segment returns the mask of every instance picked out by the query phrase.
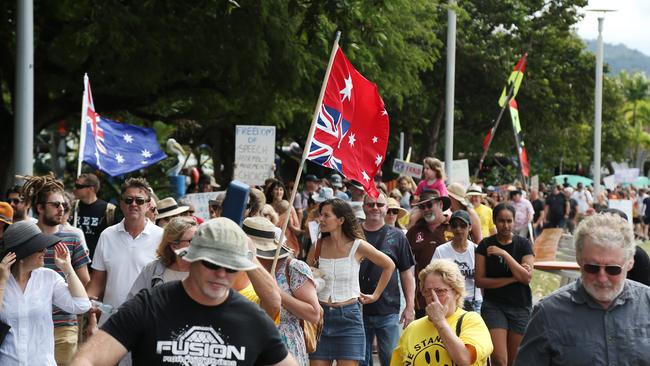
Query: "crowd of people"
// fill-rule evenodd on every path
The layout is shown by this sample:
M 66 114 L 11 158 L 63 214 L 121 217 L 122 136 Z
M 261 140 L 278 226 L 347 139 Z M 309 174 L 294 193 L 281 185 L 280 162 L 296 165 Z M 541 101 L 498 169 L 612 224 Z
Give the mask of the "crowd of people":
M 500 187 L 447 183 L 440 160 L 428 156 L 423 162 L 423 178 L 417 183 L 406 175 L 388 183 L 375 176 L 378 197 L 367 195 L 362 186 L 335 173 L 323 178 L 308 173 L 292 203 L 288 193 L 297 182 L 269 178 L 263 186 L 251 187 L 241 224 L 222 216 L 227 191 L 216 192 L 208 204 L 210 218 L 199 218 L 191 200 L 159 197 L 144 178 L 126 178 L 112 204 L 99 198 L 100 180 L 92 172 L 78 176 L 70 193 L 53 174 L 29 177 L 7 191 L 0 208 L 0 365 L 258 364 L 303 365 L 372 365 L 375 358 L 382 365 L 551 365 L 592 363 L 644 365 L 650 349 L 650 287 L 650 260 L 635 240 L 647 238 L 650 219 L 650 196 L 643 190 L 627 186 L 593 197 L 589 187 L 556 185 L 529 189 L 517 183 Z M 538 302 L 534 307 L 530 283 L 533 276 L 535 238 L 548 228 L 559 228 L 574 236 L 581 278 Z M 608 208 L 612 199 L 629 199 L 634 203 L 631 224 L 622 212 Z M 322 324 L 314 350 L 310 345 L 306 324 Z

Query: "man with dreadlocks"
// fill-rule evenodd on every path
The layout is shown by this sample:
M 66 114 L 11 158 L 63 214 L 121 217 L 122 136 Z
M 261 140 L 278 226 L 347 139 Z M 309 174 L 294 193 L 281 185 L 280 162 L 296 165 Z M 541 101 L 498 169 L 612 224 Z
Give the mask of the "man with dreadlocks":
M 22 188 L 22 195 L 27 206 L 31 207 L 34 214 L 38 220 L 37 225 L 43 233 L 55 235 L 60 238 L 62 243 L 67 247 L 71 257 L 71 263 L 73 268 L 84 287 L 90 280 L 87 264 L 91 261 L 82 243 L 82 239 L 75 233 L 65 229 L 61 223 L 68 205 L 63 196 L 64 192 L 63 184 L 51 173 L 44 176 L 35 176 L 25 177 L 26 181 Z M 76 315 L 67 313 L 54 306 L 53 311 L 55 350 L 55 358 L 58 365 L 65 365 L 70 362 L 77 349 L 77 345 L 79 326 Z M 57 271 L 62 277 L 67 279 L 63 271 L 56 266 L 54 248 L 47 248 L 44 259 L 45 267 Z

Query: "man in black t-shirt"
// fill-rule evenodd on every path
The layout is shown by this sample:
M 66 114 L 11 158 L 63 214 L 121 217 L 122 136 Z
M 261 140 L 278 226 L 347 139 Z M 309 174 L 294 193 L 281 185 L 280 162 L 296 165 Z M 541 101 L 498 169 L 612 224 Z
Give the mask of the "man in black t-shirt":
M 100 188 L 100 182 L 96 175 L 89 173 L 79 175 L 75 183 L 73 194 L 77 200 L 73 203 L 73 212 L 71 215 L 71 221 L 74 220 L 76 210 L 76 221 L 74 225 L 83 231 L 90 254 L 90 258 L 93 258 L 95 249 L 101 232 L 108 227 L 119 221 L 116 217 L 116 206 L 98 198 L 97 194 Z
M 555 186 L 552 193 L 546 198 L 544 211 L 547 223 L 544 227 L 555 228 L 564 228 L 569 214 L 569 202 L 565 196 L 560 190 L 560 186 Z
M 396 268 L 380 298 L 374 303 L 363 305 L 363 316 L 366 339 L 366 360 L 359 362 L 361 366 L 372 365 L 372 341 L 376 334 L 379 360 L 382 366 L 389 366 L 392 351 L 397 345 L 400 335 L 400 322 L 405 327 L 414 320 L 415 312 L 414 298 L 415 298 L 414 258 L 405 235 L 400 229 L 385 224 L 384 220 L 388 209 L 385 195 L 381 192 L 377 199 L 368 196 L 364 198 L 363 208 L 366 218 L 362 225 L 367 241 L 377 249 L 391 258 L 395 264 Z M 360 288 L 362 293 L 373 293 L 383 271 L 382 268 L 366 260 L 361 263 L 359 273 Z M 400 294 L 397 271 L 399 271 L 399 277 L 406 302 L 406 306 L 400 320 L 399 316 L 400 304 Z
M 121 306 L 102 327 L 100 331 L 88 340 L 72 362 L 72 366 L 91 365 L 114 365 L 130 350 L 134 365 L 298 365 L 288 352 L 274 323 L 260 308 L 231 289 L 238 272 L 254 270 L 258 267 L 251 259 L 253 255 L 249 249 L 247 236 L 239 226 L 227 218 L 215 218 L 201 225 L 195 234 L 187 251 L 180 254 L 190 265 L 189 276 L 181 282 L 173 281 L 149 290 L 144 290 Z

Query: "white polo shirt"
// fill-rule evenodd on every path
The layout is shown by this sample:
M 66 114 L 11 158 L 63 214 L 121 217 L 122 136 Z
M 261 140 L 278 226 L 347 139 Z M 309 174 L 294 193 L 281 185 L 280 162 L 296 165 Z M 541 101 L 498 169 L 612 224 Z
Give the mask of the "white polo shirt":
M 109 227 L 101 233 L 93 258 L 92 269 L 106 271 L 106 284 L 103 299 L 103 303 L 117 307 L 124 302 L 130 289 L 144 266 L 156 258 L 156 250 L 162 238 L 163 230 L 148 220 L 142 233 L 134 238 L 125 230 L 124 219 L 119 223 Z M 103 324 L 109 317 L 102 316 L 99 323 Z

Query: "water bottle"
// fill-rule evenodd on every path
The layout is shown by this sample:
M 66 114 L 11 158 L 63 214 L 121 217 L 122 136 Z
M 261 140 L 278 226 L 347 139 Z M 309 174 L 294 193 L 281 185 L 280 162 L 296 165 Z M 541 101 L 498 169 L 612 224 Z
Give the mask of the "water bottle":
M 114 313 L 117 312 L 117 308 L 111 305 L 107 304 L 105 304 L 97 300 L 91 300 L 91 303 L 92 307 L 97 309 L 101 311 L 103 315 L 109 316 Z

